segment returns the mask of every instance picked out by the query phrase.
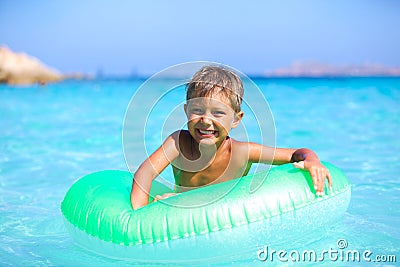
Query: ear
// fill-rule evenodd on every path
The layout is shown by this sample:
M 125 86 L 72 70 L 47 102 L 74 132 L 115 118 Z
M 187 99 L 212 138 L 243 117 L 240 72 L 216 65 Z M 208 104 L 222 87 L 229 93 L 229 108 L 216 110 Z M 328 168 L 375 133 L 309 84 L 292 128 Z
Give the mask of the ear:
M 187 104 L 184 104 L 184 111 L 186 115 L 187 116 L 188 116 L 187 109 Z
M 238 112 L 235 114 L 234 121 L 233 120 L 232 128 L 236 128 L 238 126 L 242 119 L 244 115 L 244 113 L 245 112 L 242 111 Z

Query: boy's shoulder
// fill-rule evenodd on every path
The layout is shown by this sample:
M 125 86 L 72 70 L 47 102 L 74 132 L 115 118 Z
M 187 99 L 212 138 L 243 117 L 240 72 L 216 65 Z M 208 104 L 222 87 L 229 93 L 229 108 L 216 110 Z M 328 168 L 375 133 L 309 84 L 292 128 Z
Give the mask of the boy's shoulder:
M 168 138 L 174 139 L 172 140 L 181 147 L 184 147 L 191 144 L 193 140 L 193 138 L 189 132 L 188 130 L 178 130 L 174 132 L 173 132 Z
M 183 130 L 183 129 L 181 130 L 177 130 L 171 134 L 170 134 L 169 138 L 170 137 L 176 140 L 188 139 L 192 139 L 192 137 L 189 132 L 188 130 Z
M 236 153 L 245 152 L 247 152 L 248 148 L 251 143 L 247 142 L 239 141 L 233 138 L 229 138 L 231 139 L 232 149 L 235 150 Z

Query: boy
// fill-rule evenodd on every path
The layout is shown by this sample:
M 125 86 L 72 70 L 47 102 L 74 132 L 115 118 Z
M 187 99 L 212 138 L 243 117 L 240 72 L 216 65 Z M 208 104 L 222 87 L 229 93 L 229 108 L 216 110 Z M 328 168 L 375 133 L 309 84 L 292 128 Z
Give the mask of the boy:
M 300 149 L 275 148 L 253 143 L 237 141 L 228 136 L 229 131 L 239 124 L 244 114 L 241 110 L 241 103 L 244 92 L 242 82 L 238 75 L 229 70 L 219 66 L 205 66 L 194 75 L 187 85 L 186 103 L 184 109 L 188 120 L 187 124 L 188 130 L 180 130 L 172 133 L 156 151 L 140 165 L 134 176 L 131 194 L 131 203 L 133 208 L 137 209 L 148 204 L 148 196 L 152 182 L 170 163 L 173 168 L 177 193 L 203 186 L 226 181 L 246 175 L 252 163 L 257 162 L 272 164 L 282 164 L 293 162 L 296 167 L 304 168 L 310 172 L 318 196 L 323 196 L 325 179 L 327 178 L 330 186 L 332 185 L 331 177 L 328 170 L 322 165 L 318 157 L 313 151 L 304 148 Z M 169 197 L 175 194 L 166 194 L 162 196 L 156 196 L 155 201 Z

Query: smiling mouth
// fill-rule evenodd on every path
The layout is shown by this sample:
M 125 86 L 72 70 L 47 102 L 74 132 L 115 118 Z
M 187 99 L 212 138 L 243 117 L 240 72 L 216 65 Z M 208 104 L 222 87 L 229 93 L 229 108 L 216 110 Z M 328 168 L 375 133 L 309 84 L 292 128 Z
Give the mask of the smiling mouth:
M 213 137 L 217 135 L 218 131 L 210 130 L 208 130 L 196 129 L 198 133 L 201 137 L 207 137 L 205 138 L 212 137 Z

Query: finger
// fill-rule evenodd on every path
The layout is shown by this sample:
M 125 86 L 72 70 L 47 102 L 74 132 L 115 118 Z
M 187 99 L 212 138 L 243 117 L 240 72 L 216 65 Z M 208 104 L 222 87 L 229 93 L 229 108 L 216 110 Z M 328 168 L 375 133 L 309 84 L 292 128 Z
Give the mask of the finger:
M 326 176 L 328 180 L 329 185 L 329 189 L 332 190 L 332 179 L 331 175 L 329 171 L 327 171 L 327 175 Z
M 174 193 L 166 193 L 161 197 L 164 199 L 168 198 L 174 195 Z
M 315 192 L 317 196 L 320 196 L 321 191 L 320 186 L 320 175 L 318 169 L 313 169 L 310 173 L 313 179 L 314 186 Z
M 160 197 L 158 194 L 157 199 L 160 200 L 166 199 L 175 195 L 177 194 L 175 193 L 166 193 L 161 196 Z
M 324 191 L 325 179 L 325 171 L 323 169 L 319 169 L 318 172 L 318 187 L 320 195 L 321 196 L 322 196 L 326 193 Z
M 321 191 L 322 195 L 325 195 L 325 186 L 326 172 L 325 170 L 321 170 Z
M 305 168 L 304 163 L 304 161 L 299 161 L 301 162 L 295 162 L 293 163 L 294 167 L 298 168 L 303 169 Z
M 316 172 L 312 170 L 310 170 L 310 175 L 312 179 L 315 191 L 317 192 L 318 188 L 318 181 Z
M 153 202 L 157 202 L 161 197 L 160 195 L 156 195 L 153 200 Z

